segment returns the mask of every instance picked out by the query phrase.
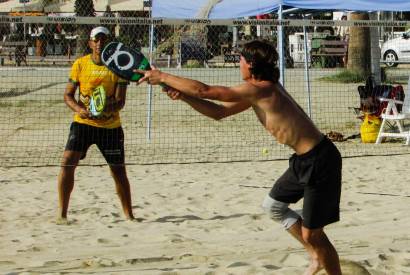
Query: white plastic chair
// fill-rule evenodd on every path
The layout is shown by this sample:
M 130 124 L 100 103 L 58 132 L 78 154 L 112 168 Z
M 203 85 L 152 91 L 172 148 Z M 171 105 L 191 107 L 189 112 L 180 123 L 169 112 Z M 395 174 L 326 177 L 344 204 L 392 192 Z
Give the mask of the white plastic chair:
M 401 138 L 405 139 L 405 144 L 410 146 L 410 130 L 405 131 L 403 125 L 403 121 L 410 118 L 410 76 L 405 94 L 404 101 L 395 100 L 395 99 L 382 98 L 378 99 L 382 102 L 388 102 L 387 107 L 382 111 L 381 115 L 382 121 L 381 125 L 376 142 L 376 144 L 380 144 L 384 137 L 388 137 Z M 398 131 L 394 132 L 391 131 L 396 124 Z M 401 111 L 399 113 L 397 106 L 402 105 Z M 385 127 L 389 125 L 392 127 L 387 127 L 390 131 L 386 131 Z

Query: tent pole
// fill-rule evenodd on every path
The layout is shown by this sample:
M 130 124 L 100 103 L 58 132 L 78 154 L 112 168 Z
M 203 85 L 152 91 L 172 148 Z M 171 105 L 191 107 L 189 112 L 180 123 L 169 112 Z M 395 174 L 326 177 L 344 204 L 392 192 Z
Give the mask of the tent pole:
M 310 57 L 308 49 L 308 35 L 306 30 L 306 26 L 303 26 L 304 38 L 304 48 L 305 56 L 304 54 L 305 60 L 305 81 L 306 87 L 305 87 L 308 93 L 308 114 L 310 118 L 312 118 L 311 105 L 311 93 L 310 84 L 309 65 L 309 59 Z
M 285 86 L 285 77 L 284 72 L 285 62 L 283 44 L 283 29 L 282 25 L 279 25 L 278 28 L 278 48 L 279 54 L 280 78 L 279 80 L 282 85 Z M 283 18 L 283 9 L 282 5 L 279 5 L 279 9 L 278 14 L 279 20 L 282 20 Z
M 237 26 L 233 26 L 233 33 L 232 42 L 232 46 L 235 47 L 237 46 L 238 36 L 238 30 Z
M 24 17 L 24 21 L 23 26 L 24 30 L 23 31 L 24 38 L 23 39 L 25 43 L 26 41 L 26 25 L 25 21 L 26 11 L 26 0 L 23 0 Z

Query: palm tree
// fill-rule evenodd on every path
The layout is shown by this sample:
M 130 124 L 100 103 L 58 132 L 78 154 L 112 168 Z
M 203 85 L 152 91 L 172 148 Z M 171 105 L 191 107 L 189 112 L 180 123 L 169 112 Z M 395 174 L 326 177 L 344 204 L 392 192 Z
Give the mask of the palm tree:
M 361 74 L 366 77 L 370 75 L 370 63 L 371 65 L 370 56 L 371 51 L 370 48 L 370 31 L 368 27 L 350 27 L 349 41 L 348 50 L 348 60 L 347 69 L 350 70 L 355 71 Z M 369 20 L 369 16 L 368 13 L 362 12 L 352 12 L 350 18 L 352 20 Z
M 83 55 L 87 53 L 88 49 L 88 37 L 91 27 L 88 25 L 78 25 L 77 28 L 77 36 L 76 55 Z M 76 16 L 90 17 L 94 17 L 95 16 L 95 12 L 93 0 L 75 0 L 75 10 Z

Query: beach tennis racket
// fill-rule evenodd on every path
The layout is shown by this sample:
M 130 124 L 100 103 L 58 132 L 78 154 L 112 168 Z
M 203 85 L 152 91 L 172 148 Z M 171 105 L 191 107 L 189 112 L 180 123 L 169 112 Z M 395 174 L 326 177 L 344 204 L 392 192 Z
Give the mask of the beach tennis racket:
M 124 79 L 129 81 L 136 82 L 144 75 L 134 72 L 135 69 L 146 70 L 151 70 L 150 64 L 148 60 L 141 52 L 131 48 L 127 46 L 120 42 L 109 42 L 104 48 L 101 54 L 101 58 L 104 65 L 111 71 L 115 74 Z
M 93 90 L 90 101 L 89 110 L 92 116 L 94 117 L 98 117 L 101 115 L 105 108 L 106 104 L 106 93 L 104 88 L 101 84 L 100 86 Z

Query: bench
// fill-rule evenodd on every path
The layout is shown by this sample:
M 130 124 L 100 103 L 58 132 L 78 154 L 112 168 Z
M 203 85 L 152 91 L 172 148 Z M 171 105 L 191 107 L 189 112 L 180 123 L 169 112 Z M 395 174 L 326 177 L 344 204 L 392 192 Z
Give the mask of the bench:
M 318 48 L 311 48 L 311 64 L 320 63 L 322 67 L 334 67 L 339 64 L 342 66 L 344 65 L 343 59 L 346 57 L 348 48 L 348 42 L 341 40 L 320 40 Z
M 154 57 L 154 64 L 159 67 L 165 67 L 170 68 L 173 64 L 174 66 L 176 62 L 172 59 L 171 55 L 167 55 L 163 56 L 160 56 Z
M 5 58 L 9 58 L 10 62 L 14 59 L 16 65 L 19 66 L 23 62 L 27 65 L 26 57 L 27 55 L 27 48 L 28 42 L 24 41 L 4 41 L 0 42 L 0 65 L 4 65 L 5 61 Z
M 226 55 L 222 55 L 214 56 L 213 58 L 206 61 L 205 64 L 207 68 L 224 67 L 228 65 L 228 66 L 232 66 L 236 67 L 239 62 L 240 58 L 240 55 L 238 54 L 224 54 Z
M 240 54 L 234 53 L 227 53 L 223 55 L 224 59 L 224 67 L 226 63 L 233 63 L 236 68 L 236 63 L 237 65 L 240 61 Z

